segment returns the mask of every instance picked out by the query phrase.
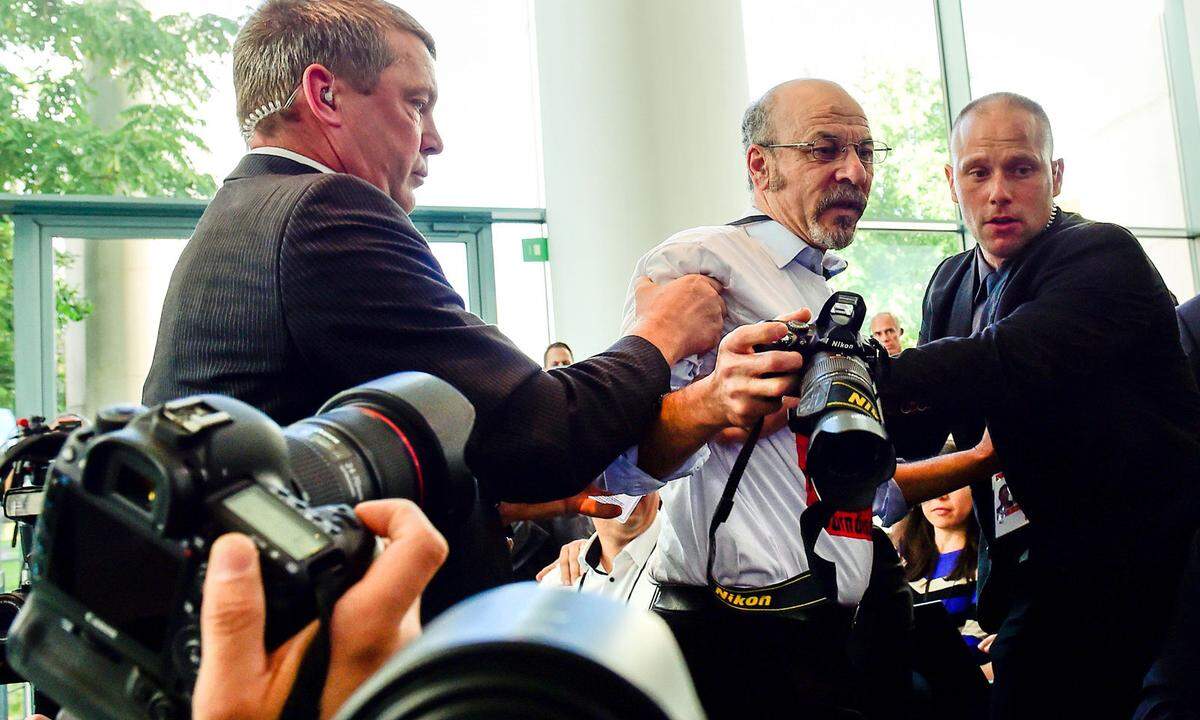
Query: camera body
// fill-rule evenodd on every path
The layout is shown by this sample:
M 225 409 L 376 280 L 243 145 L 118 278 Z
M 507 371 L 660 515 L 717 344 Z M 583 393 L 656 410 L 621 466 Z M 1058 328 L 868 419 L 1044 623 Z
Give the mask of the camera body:
M 776 342 L 755 347 L 757 351 L 779 350 L 799 352 L 805 357 L 798 406 L 789 411 L 789 428 L 799 435 L 808 437 L 806 472 L 816 483 L 822 499 L 841 507 L 869 507 L 876 486 L 893 475 L 895 468 L 895 452 L 885 429 L 875 383 L 887 373 L 889 356 L 876 339 L 860 336 L 867 309 L 863 297 L 853 292 L 839 291 L 832 294 L 813 323 L 787 322 L 788 333 Z
M 266 645 L 272 649 L 313 620 L 365 572 L 373 556 L 375 538 L 358 523 L 349 505 L 311 507 L 291 488 L 288 446 L 283 431 L 265 415 L 244 403 L 223 396 L 207 395 L 176 401 L 145 411 L 103 416 L 95 427 L 78 429 L 68 438 L 51 469 L 30 559 L 32 590 L 9 635 L 8 656 L 16 670 L 76 714 L 91 718 L 188 718 L 191 693 L 200 659 L 199 614 L 206 561 L 211 543 L 224 532 L 244 532 L 259 548 L 267 601 Z

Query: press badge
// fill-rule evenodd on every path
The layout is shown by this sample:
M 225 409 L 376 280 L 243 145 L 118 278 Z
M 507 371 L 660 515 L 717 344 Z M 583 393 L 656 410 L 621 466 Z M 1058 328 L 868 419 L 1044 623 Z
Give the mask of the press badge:
M 1013 496 L 1003 472 L 992 475 L 993 510 L 995 522 L 995 537 L 999 538 L 1011 532 L 1028 524 L 1028 519 L 1018 503 Z

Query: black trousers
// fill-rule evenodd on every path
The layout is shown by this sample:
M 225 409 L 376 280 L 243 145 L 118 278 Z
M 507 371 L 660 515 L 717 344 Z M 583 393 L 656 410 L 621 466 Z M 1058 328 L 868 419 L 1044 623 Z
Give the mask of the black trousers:
M 844 613 L 814 613 L 811 622 L 772 617 L 746 616 L 715 608 L 710 611 L 668 612 L 660 614 L 670 627 L 684 655 L 701 702 L 709 718 L 733 717 L 798 718 L 858 718 L 855 710 L 854 673 L 845 650 L 850 618 Z
M 1044 718 L 1128 719 L 1134 713 L 1143 680 L 1157 651 L 1168 611 L 1158 606 L 1160 598 L 1143 597 L 1140 602 L 1122 587 L 1104 586 L 1093 581 L 1085 585 L 1079 581 L 1069 588 L 1057 582 L 1052 585 L 1026 585 L 1017 592 L 1015 605 L 999 629 L 990 652 L 995 678 L 992 690 L 991 717 L 995 720 L 1033 720 Z
M 896 720 L 907 716 L 912 686 L 911 657 L 912 600 L 894 550 L 881 530 L 877 538 L 871 585 L 856 612 L 832 604 L 810 610 L 803 619 L 740 612 L 716 606 L 700 611 L 658 612 L 671 629 L 684 654 L 698 694 L 708 717 L 822 718 L 862 718 Z

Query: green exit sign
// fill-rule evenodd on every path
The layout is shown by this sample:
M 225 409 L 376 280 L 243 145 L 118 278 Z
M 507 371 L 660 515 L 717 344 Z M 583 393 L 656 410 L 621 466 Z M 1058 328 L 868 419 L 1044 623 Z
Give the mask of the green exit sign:
M 522 240 L 523 261 L 527 262 L 547 262 L 549 258 L 548 249 L 548 238 L 544 237 L 537 238 L 527 238 Z

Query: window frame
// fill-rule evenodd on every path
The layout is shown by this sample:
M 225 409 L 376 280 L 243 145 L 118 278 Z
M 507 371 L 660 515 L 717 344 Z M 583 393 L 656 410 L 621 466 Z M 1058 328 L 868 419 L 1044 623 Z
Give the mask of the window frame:
M 9 215 L 13 222 L 13 319 L 15 414 L 19 417 L 55 415 L 57 408 L 53 239 L 64 236 L 88 240 L 183 239 L 190 238 L 209 201 L 196 199 L 140 198 L 0 194 L 0 215 Z M 497 312 L 491 224 L 496 223 L 546 223 L 545 209 L 535 208 L 417 207 L 410 216 L 415 226 L 433 242 L 457 242 L 466 244 L 470 293 L 468 307 L 488 323 L 496 324 Z
M 1188 42 L 1183 0 L 1165 0 L 1161 22 L 1173 124 L 1175 129 L 1186 227 L 1128 227 L 1136 238 L 1187 239 L 1194 293 L 1200 288 L 1200 113 Z M 960 0 L 933 0 L 934 11 L 948 131 L 960 111 L 972 100 L 965 28 Z M 963 224 L 959 212 L 958 227 L 964 250 L 977 244 Z M 914 223 L 887 229 L 931 231 L 928 223 Z

